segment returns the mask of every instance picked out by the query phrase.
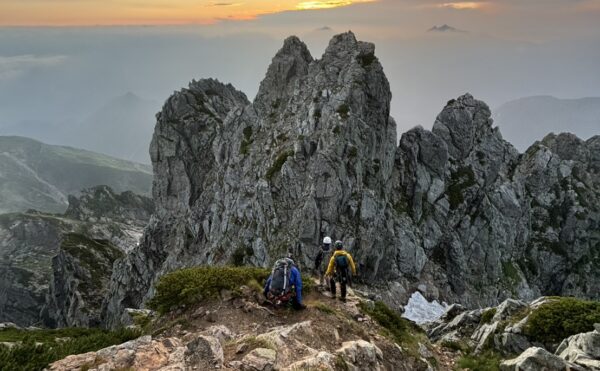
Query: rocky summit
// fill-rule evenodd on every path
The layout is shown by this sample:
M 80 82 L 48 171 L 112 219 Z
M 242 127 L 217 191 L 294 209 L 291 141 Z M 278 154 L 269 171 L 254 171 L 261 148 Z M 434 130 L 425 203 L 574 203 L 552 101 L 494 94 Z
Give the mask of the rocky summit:
M 359 263 L 361 279 L 380 289 L 383 299 L 392 304 L 404 303 L 416 289 L 429 298 L 477 308 L 497 304 L 510 297 L 529 301 L 543 294 L 600 298 L 600 135 L 584 141 L 570 134 L 550 134 L 521 153 L 503 139 L 486 104 L 467 94 L 449 101 L 435 120 L 432 131 L 417 127 L 403 134 L 397 145 L 396 125 L 390 114 L 391 91 L 373 44 L 356 40 L 351 32 L 334 36 L 321 59 L 314 59 L 303 42 L 290 36 L 271 62 L 254 102 L 230 85 L 211 79 L 190 82 L 189 87 L 173 94 L 159 113 L 150 151 L 154 172 L 153 192 L 156 209 L 140 245 L 116 264 L 104 313 L 108 325 L 117 325 L 125 308 L 142 306 L 153 294 L 153 285 L 160 276 L 180 267 L 227 264 L 267 266 L 290 250 L 303 269 L 309 268 L 323 235 L 342 240 Z

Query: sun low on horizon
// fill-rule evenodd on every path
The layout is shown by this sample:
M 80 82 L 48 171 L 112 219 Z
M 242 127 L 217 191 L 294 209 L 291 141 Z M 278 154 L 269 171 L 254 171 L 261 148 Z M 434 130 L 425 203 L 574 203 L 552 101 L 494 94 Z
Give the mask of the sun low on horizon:
M 257 16 L 288 11 L 299 11 L 337 8 L 359 3 L 375 2 L 379 0 L 236 0 L 146 0 L 142 1 L 132 0 L 57 0 L 53 1 L 41 0 L 2 0 L 0 7 L 0 26 L 60 26 L 131 25 L 171 25 L 194 24 L 210 24 L 225 20 L 247 20 L 256 18 Z

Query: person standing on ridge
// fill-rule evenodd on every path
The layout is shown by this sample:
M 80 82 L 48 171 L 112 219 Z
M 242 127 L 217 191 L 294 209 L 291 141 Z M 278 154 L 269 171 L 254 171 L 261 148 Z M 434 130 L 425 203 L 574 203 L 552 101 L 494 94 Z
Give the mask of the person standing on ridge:
M 330 289 L 333 297 L 335 298 L 336 294 L 336 282 L 340 282 L 341 295 L 340 300 L 345 301 L 346 299 L 347 285 L 350 278 L 350 274 L 356 274 L 356 268 L 352 256 L 347 252 L 343 250 L 343 243 L 339 240 L 335 242 L 335 251 L 329 262 L 325 276 L 330 278 Z
M 315 264 L 314 268 L 319 278 L 319 283 L 322 288 L 325 283 L 325 268 L 326 268 L 323 264 L 325 257 L 330 253 L 332 241 L 330 237 L 326 236 L 323 240 L 323 242 L 314 262 Z

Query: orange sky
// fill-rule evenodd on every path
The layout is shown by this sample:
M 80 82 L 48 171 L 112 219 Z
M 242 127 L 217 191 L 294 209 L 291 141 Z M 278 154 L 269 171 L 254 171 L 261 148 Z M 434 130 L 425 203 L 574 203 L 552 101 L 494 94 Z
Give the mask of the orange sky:
M 7 26 L 31 26 L 44 25 L 61 26 L 84 25 L 133 25 L 150 24 L 154 25 L 195 23 L 200 24 L 209 24 L 222 19 L 250 19 L 262 14 L 274 13 L 291 10 L 323 9 L 344 6 L 356 3 L 377 1 L 375 0 L 0 0 L 0 25 Z

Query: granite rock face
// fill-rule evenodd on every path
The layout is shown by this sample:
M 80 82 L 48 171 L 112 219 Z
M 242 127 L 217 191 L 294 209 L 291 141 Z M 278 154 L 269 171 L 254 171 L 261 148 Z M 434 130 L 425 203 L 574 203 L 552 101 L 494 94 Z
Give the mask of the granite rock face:
M 108 292 L 113 263 L 137 245 L 150 216 L 152 200 L 128 193 L 116 194 L 108 187 L 98 187 L 83 191 L 81 199 L 70 197 L 69 211 L 63 215 L 42 213 L 34 211 L 25 213 L 0 215 L 0 322 L 9 321 L 22 326 L 99 326 L 102 302 Z
M 416 288 L 429 298 L 461 303 L 468 307 L 494 305 L 509 297 L 530 300 L 541 295 L 571 295 L 600 298 L 600 211 L 600 136 L 583 141 L 569 134 L 549 135 L 522 155 L 494 128 L 489 107 L 468 94 L 449 101 L 437 118 L 431 131 L 417 127 L 403 134 L 398 146 L 396 142 L 396 124 L 389 115 L 391 92 L 373 44 L 357 41 L 352 32 L 334 36 L 321 59 L 313 59 L 303 42 L 291 36 L 274 58 L 253 102 L 232 86 L 211 79 L 196 81 L 170 97 L 159 114 L 150 150 L 155 174 L 153 191 L 156 209 L 139 247 L 117 263 L 104 313 L 108 325 L 116 325 L 125 307 L 140 307 L 153 293 L 153 284 L 160 275 L 178 268 L 204 264 L 248 264 L 266 266 L 290 250 L 301 267 L 310 267 L 323 235 L 343 240 L 359 264 L 363 280 L 380 287 L 384 298 L 405 302 Z

